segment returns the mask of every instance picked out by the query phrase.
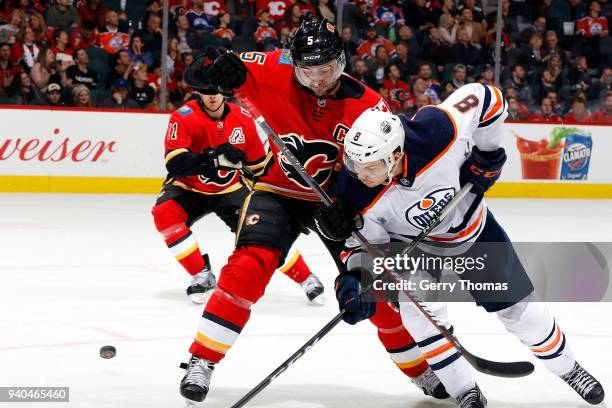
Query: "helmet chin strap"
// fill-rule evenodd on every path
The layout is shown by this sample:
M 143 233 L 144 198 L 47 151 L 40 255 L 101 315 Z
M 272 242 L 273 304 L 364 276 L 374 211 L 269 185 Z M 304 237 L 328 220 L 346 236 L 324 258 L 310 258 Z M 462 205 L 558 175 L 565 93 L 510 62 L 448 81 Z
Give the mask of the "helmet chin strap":
M 387 167 L 388 167 L 387 174 L 388 178 L 386 184 L 392 183 L 392 179 L 396 176 L 394 174 L 398 164 L 401 163 L 402 160 L 404 156 L 404 153 L 402 152 L 398 159 L 394 161 L 392 165 L 391 166 L 388 162 Z

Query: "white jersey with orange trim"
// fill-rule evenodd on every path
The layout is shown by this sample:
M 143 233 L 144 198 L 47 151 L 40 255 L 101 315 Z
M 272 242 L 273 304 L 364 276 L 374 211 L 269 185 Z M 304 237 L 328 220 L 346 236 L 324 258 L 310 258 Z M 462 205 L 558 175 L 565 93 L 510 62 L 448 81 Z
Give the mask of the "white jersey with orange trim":
M 460 188 L 459 175 L 461 167 L 474 143 L 482 150 L 491 151 L 500 147 L 501 135 L 500 128 L 507 115 L 507 104 L 498 88 L 480 84 L 470 84 L 460 88 L 440 105 L 422 107 L 412 119 L 401 117 L 405 135 L 404 172 L 387 185 L 369 189 L 345 170 L 341 174 L 339 182 L 339 195 L 362 213 L 364 220 L 362 233 L 372 244 L 384 244 L 393 241 L 410 241 L 429 225 L 435 215 L 450 202 Z M 485 223 L 487 214 L 486 205 L 481 196 L 470 193 L 433 231 L 426 240 L 456 244 L 476 240 Z M 352 248 L 360 246 L 352 237 L 346 243 L 345 261 Z

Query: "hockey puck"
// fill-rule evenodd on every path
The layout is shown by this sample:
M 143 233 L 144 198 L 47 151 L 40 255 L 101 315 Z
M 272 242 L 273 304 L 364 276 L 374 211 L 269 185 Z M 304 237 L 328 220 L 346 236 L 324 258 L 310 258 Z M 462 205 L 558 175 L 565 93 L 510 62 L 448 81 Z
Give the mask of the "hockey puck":
M 115 346 L 107 345 L 100 348 L 100 356 L 105 359 L 110 359 L 116 356 L 116 350 Z

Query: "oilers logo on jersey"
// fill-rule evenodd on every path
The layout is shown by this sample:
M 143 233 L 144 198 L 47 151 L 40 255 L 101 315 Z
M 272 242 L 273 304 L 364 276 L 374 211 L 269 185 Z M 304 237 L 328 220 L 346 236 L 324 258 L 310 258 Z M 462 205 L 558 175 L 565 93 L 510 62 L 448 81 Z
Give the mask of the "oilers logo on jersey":
M 405 212 L 405 217 L 409 223 L 419 229 L 425 229 L 432 221 L 452 199 L 455 194 L 455 188 L 449 187 L 437 189 L 429 193 L 423 198 L 411 205 Z
M 307 172 L 312 175 L 319 185 L 325 184 L 331 176 L 339 153 L 339 148 L 333 143 L 329 141 L 319 139 L 315 140 L 306 140 L 295 134 L 289 134 L 280 136 L 293 155 L 302 163 Z M 288 178 L 296 184 L 305 189 L 311 188 L 279 151 L 277 158 L 280 166 Z

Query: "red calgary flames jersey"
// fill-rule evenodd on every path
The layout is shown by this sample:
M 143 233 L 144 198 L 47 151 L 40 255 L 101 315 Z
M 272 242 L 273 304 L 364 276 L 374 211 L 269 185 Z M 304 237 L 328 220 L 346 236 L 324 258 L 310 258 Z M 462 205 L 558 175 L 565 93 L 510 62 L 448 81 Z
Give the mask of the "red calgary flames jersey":
M 192 100 L 171 114 L 165 140 L 165 156 L 164 165 L 185 152 L 202 153 L 209 148 L 214 148 L 224 143 L 230 143 L 234 146 L 244 151 L 247 157 L 247 165 L 255 174 L 263 169 L 266 156 L 266 151 L 258 134 L 253 119 L 250 114 L 239 106 L 226 102 L 225 112 L 221 119 L 217 120 L 212 119 L 205 113 L 198 100 Z M 171 183 L 180 187 L 205 194 L 222 194 L 237 190 L 242 187 L 240 180 L 240 172 L 220 170 L 214 176 L 206 175 L 198 175 L 174 178 Z
M 248 70 L 247 81 L 241 89 L 261 113 L 269 124 L 274 129 L 317 182 L 324 188 L 328 187 L 337 163 L 342 157 L 342 147 L 345 134 L 359 115 L 368 108 L 388 109 L 381 96 L 347 75 L 343 75 L 341 93 L 343 98 L 331 99 L 318 98 L 303 88 L 294 77 L 289 50 L 277 50 L 269 53 L 253 52 L 242 53 L 240 57 L 245 63 Z M 275 192 L 297 198 L 315 201 L 318 197 L 287 161 L 283 158 L 276 147 L 270 144 L 270 150 L 274 158 L 266 166 L 266 170 L 255 185 L 255 189 Z

